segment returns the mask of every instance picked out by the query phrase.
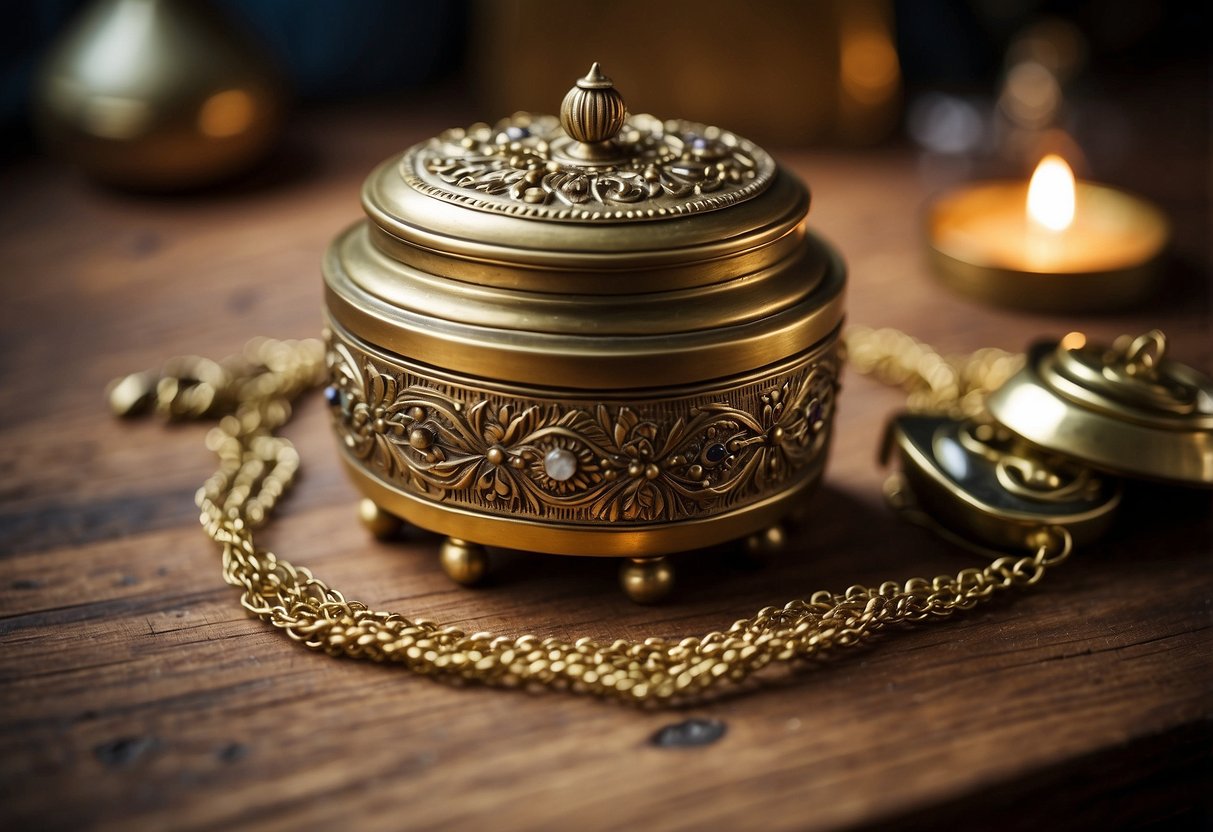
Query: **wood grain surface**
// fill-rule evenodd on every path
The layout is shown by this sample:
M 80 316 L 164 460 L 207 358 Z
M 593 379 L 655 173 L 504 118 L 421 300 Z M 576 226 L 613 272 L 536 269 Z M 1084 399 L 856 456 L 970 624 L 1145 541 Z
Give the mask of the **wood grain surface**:
M 180 353 L 228 355 L 251 336 L 310 337 L 320 330 L 320 257 L 329 238 L 359 217 L 358 185 L 374 163 L 441 126 L 374 109 L 322 113 L 302 122 L 274 166 L 248 187 L 180 198 L 144 198 L 93 189 L 62 168 L 38 160 L 7 169 L 0 235 L 4 296 L 0 317 L 0 829 L 831 829 L 865 827 L 1083 828 L 1208 823 L 1213 675 L 1210 646 L 1213 530 L 1208 492 L 1135 491 L 1109 539 L 1078 553 L 1040 587 L 953 620 L 888 634 L 863 650 L 771 679 L 757 689 L 672 712 L 563 696 L 452 687 L 388 668 L 309 653 L 246 615 L 220 576 L 218 553 L 198 528 L 192 493 L 213 468 L 201 425 L 113 421 L 104 404 L 106 381 Z M 855 376 L 847 377 L 827 481 L 785 554 L 757 569 L 724 550 L 681 555 L 676 595 L 662 607 L 637 608 L 620 595 L 612 562 L 496 553 L 493 583 L 477 592 L 452 586 L 439 569 L 433 537 L 374 543 L 354 521 L 355 492 L 343 479 L 322 403 L 314 396 L 287 430 L 304 456 L 303 476 L 266 535 L 273 550 L 368 604 L 481 630 L 606 638 L 697 634 L 814 590 L 960 569 L 973 559 L 893 517 L 881 503 L 876 437 L 899 396 Z M 850 261 L 850 321 L 902 328 L 950 353 L 990 345 L 1019 350 L 1035 337 L 1082 329 L 1100 338 L 1162 326 L 1179 358 L 1210 370 L 1208 159 L 1172 158 L 1126 170 L 1120 182 L 1163 202 L 1176 224 L 1176 256 L 1167 290 L 1153 303 L 1121 315 L 1085 318 L 1019 314 L 987 308 L 947 294 L 929 278 L 920 237 L 921 205 L 949 176 L 922 168 L 908 150 L 779 153 L 814 189 L 813 223 Z M 652 737 L 689 719 L 710 720 L 724 732 L 708 744 L 669 747 Z

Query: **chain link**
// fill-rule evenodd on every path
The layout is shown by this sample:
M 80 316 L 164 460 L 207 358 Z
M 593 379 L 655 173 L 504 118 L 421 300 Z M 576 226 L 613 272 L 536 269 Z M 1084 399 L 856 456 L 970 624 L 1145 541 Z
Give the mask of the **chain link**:
M 292 400 L 324 382 L 323 344 L 316 340 L 294 342 L 257 339 L 239 355 L 219 363 L 193 357 L 175 359 L 161 374 L 142 373 L 127 377 L 110 390 L 115 410 L 124 415 L 151 408 L 172 419 L 224 414 L 205 440 L 220 463 L 195 496 L 205 531 L 222 549 L 223 579 L 241 590 L 241 604 L 252 614 L 310 648 L 331 654 L 402 664 L 415 673 L 504 687 L 546 687 L 637 701 L 681 701 L 693 699 L 724 682 L 739 683 L 767 667 L 820 656 L 836 648 L 858 645 L 890 626 L 947 617 L 969 609 L 1004 590 L 1037 584 L 1047 570 L 1068 558 L 1072 542 L 1064 528 L 1041 529 L 1034 555 L 997 558 L 986 566 L 939 577 L 852 587 L 839 594 L 823 591 L 735 622 L 726 630 L 675 641 L 655 637 L 639 641 L 497 636 L 368 608 L 255 543 L 254 535 L 294 480 L 301 459 L 290 441 L 274 433 L 290 419 Z M 853 330 L 846 339 L 851 361 L 858 371 L 907 389 L 912 408 L 967 412 L 980 410 L 980 398 L 1013 371 L 1021 358 L 999 351 L 981 351 L 964 360 L 945 360 L 917 341 L 893 330 Z
M 966 356 L 944 356 L 903 332 L 888 328 L 876 330 L 854 326 L 846 335 L 847 358 L 851 368 L 888 386 L 902 388 L 907 394 L 906 408 L 912 412 L 941 414 L 959 418 L 970 418 L 983 415 L 986 395 L 1001 386 L 1023 366 L 1025 356 L 994 348 L 984 348 Z

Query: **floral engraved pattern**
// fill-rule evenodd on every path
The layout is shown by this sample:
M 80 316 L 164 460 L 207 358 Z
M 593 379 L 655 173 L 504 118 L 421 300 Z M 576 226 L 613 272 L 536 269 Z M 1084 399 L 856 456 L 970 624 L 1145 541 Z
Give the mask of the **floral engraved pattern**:
M 772 157 L 747 140 L 713 127 L 678 120 L 662 121 L 647 115 L 631 116 L 617 138 L 623 151 L 618 162 L 607 164 L 581 163 L 560 153 L 567 141 L 556 117 L 520 113 L 495 125 L 480 124 L 448 131 L 411 149 L 404 157 L 400 172 L 409 185 L 425 194 L 480 209 L 560 220 L 633 220 L 687 214 L 716 209 L 747 199 L 765 189 L 776 173 Z
M 754 502 L 800 481 L 823 455 L 832 415 L 837 373 L 836 351 L 830 346 L 772 377 L 689 397 L 615 404 L 565 400 L 525 400 L 432 379 L 369 355 L 333 337 L 327 353 L 330 382 L 326 392 L 339 438 L 348 452 L 382 480 L 415 496 L 490 513 L 566 522 L 652 523 L 705 516 Z

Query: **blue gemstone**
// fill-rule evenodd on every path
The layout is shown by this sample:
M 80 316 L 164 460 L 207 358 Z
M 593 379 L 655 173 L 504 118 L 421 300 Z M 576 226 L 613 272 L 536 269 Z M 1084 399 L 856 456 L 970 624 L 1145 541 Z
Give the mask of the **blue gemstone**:
M 810 426 L 815 426 L 819 421 L 820 423 L 823 413 L 821 403 L 817 400 L 813 400 L 808 409 L 807 416 Z
M 324 389 L 324 395 L 325 399 L 330 406 L 336 407 L 341 405 L 342 401 L 342 393 L 336 386 L 330 385 Z
M 728 454 L 726 447 L 720 443 L 715 443 L 707 448 L 705 452 L 705 458 L 708 462 L 715 463 L 722 461 Z
M 528 128 L 517 126 L 511 126 L 506 129 L 505 133 L 507 138 L 512 141 L 517 141 L 529 136 L 530 132 Z
M 705 138 L 697 136 L 692 140 L 691 145 L 694 150 L 704 150 L 708 148 L 709 144 Z

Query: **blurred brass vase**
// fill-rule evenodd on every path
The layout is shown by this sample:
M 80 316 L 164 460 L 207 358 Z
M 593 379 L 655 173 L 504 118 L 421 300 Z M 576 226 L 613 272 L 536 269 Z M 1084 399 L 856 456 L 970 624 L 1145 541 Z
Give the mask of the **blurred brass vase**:
M 625 556 L 624 588 L 637 600 L 652 600 L 668 589 L 673 571 L 652 559 L 765 531 L 792 510 L 822 475 L 833 419 L 845 269 L 834 251 L 805 229 L 809 192 L 758 146 L 717 127 L 626 113 L 622 98 L 596 64 L 566 97 L 560 118 L 520 113 L 495 124 L 450 130 L 383 163 L 364 184 L 365 219 L 335 238 L 324 261 L 331 386 L 326 391 L 345 464 L 368 501 L 362 516 L 380 533 L 392 530 L 392 516 L 449 536 L 442 561 L 456 580 L 482 575 L 483 543 L 555 554 Z
M 280 133 L 285 109 L 282 81 L 267 54 L 202 0 L 99 0 L 88 7 L 50 51 L 40 71 L 35 94 L 35 117 L 40 132 L 52 150 L 97 179 L 126 188 L 168 190 L 203 186 L 238 174 L 262 159 Z

